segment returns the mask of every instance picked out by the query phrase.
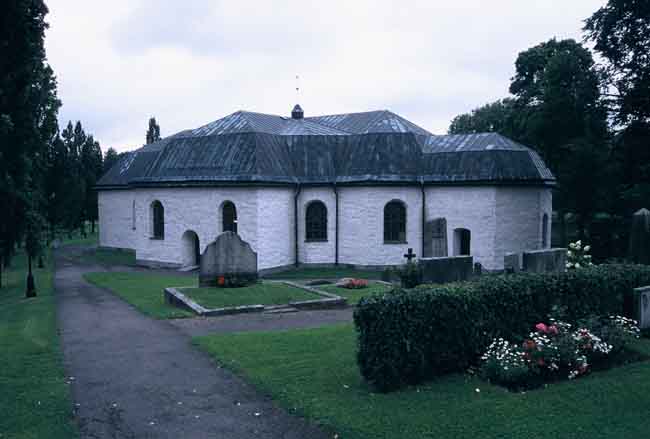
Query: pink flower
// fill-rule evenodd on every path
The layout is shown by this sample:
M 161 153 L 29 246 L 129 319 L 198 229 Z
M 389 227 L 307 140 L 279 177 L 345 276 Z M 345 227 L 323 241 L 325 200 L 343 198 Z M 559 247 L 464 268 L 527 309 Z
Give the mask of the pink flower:
M 538 323 L 535 327 L 539 332 L 546 333 L 548 332 L 548 327 L 543 323 Z

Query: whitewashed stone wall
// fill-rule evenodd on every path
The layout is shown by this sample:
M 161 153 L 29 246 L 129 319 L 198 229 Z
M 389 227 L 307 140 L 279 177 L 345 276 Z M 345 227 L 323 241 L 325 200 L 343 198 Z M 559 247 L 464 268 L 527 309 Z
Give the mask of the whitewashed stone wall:
M 335 195 L 332 187 L 307 188 L 303 188 L 298 199 L 298 225 L 299 247 L 299 259 L 301 263 L 319 264 L 331 264 L 335 262 L 336 219 L 336 206 Z M 306 242 L 306 208 L 309 203 L 317 200 L 323 202 L 327 209 L 327 242 Z
M 409 187 L 387 186 L 385 187 L 349 187 L 339 188 L 339 223 L 340 227 L 339 246 L 339 262 L 344 264 L 367 265 L 392 265 L 404 263 L 403 255 L 410 246 L 417 252 L 421 250 L 421 193 L 419 187 Z M 392 200 L 399 200 L 405 204 L 407 209 L 406 228 L 407 242 L 402 244 L 384 244 L 384 206 Z
M 295 192 L 293 188 L 261 188 L 256 190 L 257 200 L 257 241 L 253 248 L 258 254 L 258 269 L 264 269 L 284 266 L 295 263 L 294 208 L 294 196 Z
M 474 258 L 474 262 L 479 262 L 487 268 L 494 269 L 502 267 L 503 261 L 496 256 L 494 247 L 497 219 L 495 213 L 496 188 L 487 186 L 461 187 L 434 186 L 426 188 L 426 217 L 428 221 L 437 218 L 447 218 L 447 243 L 449 257 L 454 255 L 454 229 L 464 228 L 470 230 L 471 235 L 470 246 L 470 253 Z
M 543 215 L 547 214 L 549 219 L 547 243 L 546 247 L 550 247 L 551 231 L 552 197 L 552 189 L 548 188 L 522 187 L 513 187 L 511 188 L 498 188 L 496 200 L 497 226 L 497 233 L 494 248 L 497 255 L 502 258 L 506 253 L 539 249 L 543 248 L 542 241 Z M 501 258 L 501 266 L 503 262 Z
M 134 249 L 135 245 L 134 241 L 135 233 L 133 226 L 132 205 L 134 198 L 134 193 L 130 190 L 114 190 L 110 191 L 99 191 L 98 196 L 99 246 L 129 249 Z

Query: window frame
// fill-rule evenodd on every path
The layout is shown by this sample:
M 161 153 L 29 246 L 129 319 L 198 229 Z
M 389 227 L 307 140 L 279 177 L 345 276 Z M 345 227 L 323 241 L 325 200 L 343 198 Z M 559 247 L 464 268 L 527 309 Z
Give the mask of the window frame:
M 407 235 L 407 206 L 403 201 L 395 199 L 385 204 L 383 211 L 383 240 L 384 244 L 408 244 Z M 398 215 L 394 215 L 395 212 L 388 212 L 389 208 L 393 209 L 398 207 L 401 211 Z M 399 235 L 403 233 L 403 239 L 401 239 Z M 395 237 L 394 235 L 397 235 L 397 239 L 390 239 Z M 397 233 L 395 234 L 395 228 L 398 228 Z M 400 218 L 394 219 L 397 217 L 402 217 Z M 390 213 L 391 216 L 387 215 Z
M 154 200 L 151 204 L 151 209 L 152 219 L 151 226 L 152 224 L 151 237 L 152 240 L 164 240 L 165 232 L 165 221 L 164 206 L 160 200 Z
M 328 209 L 324 202 L 320 200 L 312 200 L 305 206 L 305 242 L 328 242 Z M 314 209 L 320 209 L 315 213 L 314 214 Z M 318 217 L 315 219 L 313 218 L 318 213 Z M 313 229 L 316 224 L 317 228 Z
M 227 200 L 222 203 L 221 210 L 221 229 L 222 233 L 227 231 L 231 231 L 238 235 L 238 220 L 237 209 L 235 203 L 229 200 Z M 230 207 L 232 205 L 232 214 L 227 218 L 231 221 L 232 229 L 226 227 L 227 216 L 226 213 L 227 213 L 226 209 Z

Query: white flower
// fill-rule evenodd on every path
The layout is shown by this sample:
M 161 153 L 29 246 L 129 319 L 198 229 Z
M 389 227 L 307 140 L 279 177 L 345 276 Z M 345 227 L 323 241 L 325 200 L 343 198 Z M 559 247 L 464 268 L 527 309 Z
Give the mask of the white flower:
M 588 245 L 584 247 L 584 251 L 586 252 L 590 251 L 590 248 L 592 248 Z
M 581 267 L 579 263 L 576 262 L 575 264 L 575 268 L 580 268 Z

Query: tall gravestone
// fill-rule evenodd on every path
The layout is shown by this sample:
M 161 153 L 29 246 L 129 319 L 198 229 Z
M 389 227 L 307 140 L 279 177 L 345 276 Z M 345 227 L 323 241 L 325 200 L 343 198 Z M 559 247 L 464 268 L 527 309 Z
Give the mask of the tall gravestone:
M 424 235 L 423 257 L 444 257 L 448 255 L 447 244 L 447 223 L 445 218 L 439 218 L 426 222 L 425 226 Z
M 523 271 L 537 273 L 560 273 L 566 271 L 566 264 L 567 248 L 553 248 L 553 249 L 529 251 L 522 254 L 522 267 Z
M 632 262 L 640 264 L 650 264 L 650 210 L 643 208 L 636 212 L 633 216 L 630 236 L 629 253 L 629 258 Z
M 199 281 L 199 286 L 238 286 L 257 281 L 257 255 L 248 243 L 242 240 L 239 235 L 231 231 L 227 231 L 218 236 L 215 241 L 208 245 L 201 258 Z
M 635 316 L 634 316 L 638 323 L 639 328 L 644 329 L 650 329 L 650 287 L 646 286 L 647 287 L 637 288 L 634 291 L 634 297 L 635 305 L 634 303 Z

